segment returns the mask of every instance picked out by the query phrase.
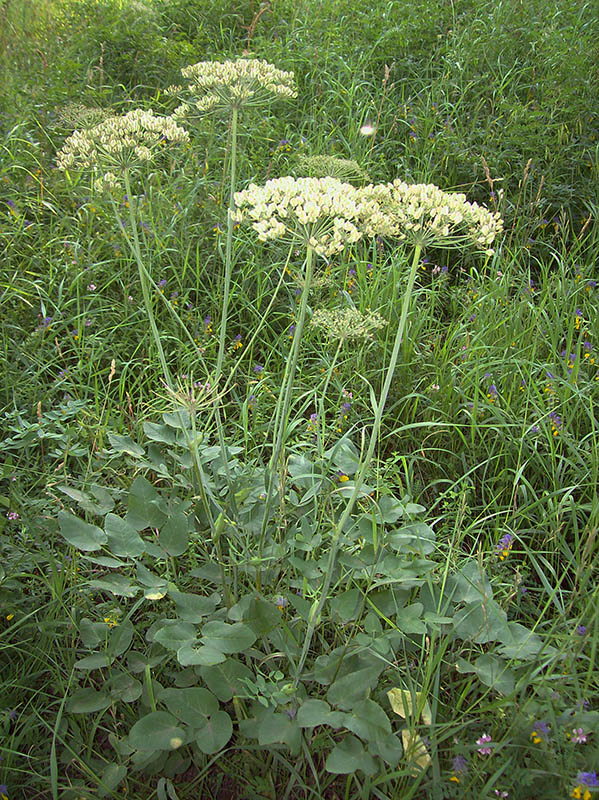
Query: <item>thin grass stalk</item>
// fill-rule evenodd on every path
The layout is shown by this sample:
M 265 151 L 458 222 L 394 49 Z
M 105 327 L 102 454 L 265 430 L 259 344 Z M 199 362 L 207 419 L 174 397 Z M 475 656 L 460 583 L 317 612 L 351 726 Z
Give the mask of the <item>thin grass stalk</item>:
M 410 302 L 416 277 L 422 247 L 420 244 L 415 247 L 406 290 L 404 296 L 400 319 L 385 379 L 376 408 L 368 449 L 356 476 L 354 488 L 342 514 L 333 530 L 324 582 L 321 590 L 320 597 L 311 608 L 307 630 L 293 685 L 297 688 L 307 657 L 313 636 L 316 629 L 329 592 L 341 533 L 352 512 L 363 482 L 370 465 L 378 439 L 384 409 L 397 363 L 406 325 Z

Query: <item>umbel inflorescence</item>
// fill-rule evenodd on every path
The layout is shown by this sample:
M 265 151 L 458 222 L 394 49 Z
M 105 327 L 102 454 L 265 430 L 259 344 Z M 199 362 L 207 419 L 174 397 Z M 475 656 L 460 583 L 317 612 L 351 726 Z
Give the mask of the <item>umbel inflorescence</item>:
M 443 247 L 472 244 L 492 256 L 491 244 L 504 227 L 500 215 L 467 200 L 463 194 L 445 192 L 433 185 L 417 184 L 411 185 L 398 180 L 391 183 L 357 188 L 332 177 L 314 178 L 299 178 L 285 177 L 267 181 L 262 187 L 252 184 L 246 190 L 235 194 L 236 210 L 231 214 L 236 222 L 249 221 L 262 241 L 284 238 L 300 240 L 325 258 L 343 250 L 346 245 L 357 241 L 363 236 L 380 236 L 409 241 L 420 246 L 433 245 Z
M 503 228 L 503 222 L 498 212 L 492 212 L 476 203 L 469 202 L 464 194 L 446 192 L 431 184 L 409 184 L 397 179 L 391 183 L 365 187 L 364 194 L 377 200 L 383 212 L 377 222 L 377 234 L 410 241 L 421 246 L 453 247 L 463 244 L 472 244 L 490 256 L 494 254 L 491 245 Z
M 378 202 L 361 194 L 360 190 L 335 178 L 294 178 L 290 176 L 267 181 L 262 187 L 252 183 L 246 190 L 234 194 L 236 209 L 231 215 L 236 222 L 249 221 L 261 241 L 285 239 L 298 241 L 310 247 L 318 254 L 327 257 L 343 250 L 346 245 L 358 241 L 366 231 L 366 222 L 370 223 L 379 211 Z
M 101 185 L 109 186 L 118 180 L 114 172 L 130 168 L 140 163 L 151 161 L 157 151 L 163 149 L 166 144 L 189 142 L 189 134 L 170 117 L 160 117 L 153 115 L 151 111 L 135 109 L 122 116 L 113 116 L 86 130 L 77 130 L 67 140 L 57 156 L 57 167 L 62 170 L 74 169 L 81 170 L 106 171 L 100 180 Z
M 323 330 L 329 338 L 342 340 L 351 339 L 372 339 L 374 331 L 385 326 L 387 322 L 376 312 L 369 311 L 363 315 L 358 309 L 351 307 L 331 310 L 323 309 L 317 309 L 310 320 L 312 325 Z
M 219 108 L 240 108 L 247 104 L 258 105 L 267 102 L 274 97 L 293 98 L 297 96 L 293 73 L 278 69 L 264 60 L 254 59 L 241 59 L 234 61 L 217 62 L 207 61 L 191 65 L 182 69 L 182 75 L 189 81 L 186 86 L 168 88 L 169 93 L 183 94 L 186 101 L 175 110 L 174 117 L 181 118 L 196 113 L 203 114 Z

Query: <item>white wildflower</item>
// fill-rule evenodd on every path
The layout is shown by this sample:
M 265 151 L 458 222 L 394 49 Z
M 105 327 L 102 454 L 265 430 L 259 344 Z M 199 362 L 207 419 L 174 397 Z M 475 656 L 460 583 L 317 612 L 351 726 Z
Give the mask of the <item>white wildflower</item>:
M 378 205 L 371 197 L 362 197 L 361 190 L 332 177 L 314 178 L 294 178 L 289 176 L 268 181 L 262 187 L 252 183 L 246 190 L 236 193 L 234 197 L 237 209 L 231 215 L 236 222 L 250 221 L 260 240 L 265 241 L 281 238 L 295 240 L 311 247 L 317 253 L 325 258 L 344 249 L 346 245 L 357 241 L 362 237 L 371 218 L 378 213 Z
M 149 111 L 135 109 L 122 116 L 114 116 L 106 119 L 88 130 L 77 130 L 67 140 L 57 156 L 57 167 L 62 170 L 70 169 L 91 170 L 101 169 L 114 170 L 129 168 L 141 162 L 149 162 L 157 151 L 161 149 L 167 144 L 187 142 L 189 138 L 188 133 L 176 123 L 172 117 L 156 117 Z
M 264 60 L 243 58 L 238 60 L 221 62 L 209 61 L 201 62 L 181 69 L 182 74 L 189 82 L 183 91 L 185 102 L 175 110 L 174 115 L 177 119 L 189 116 L 194 112 L 201 115 L 217 108 L 240 108 L 246 104 L 259 105 L 269 101 L 272 97 L 297 98 L 293 72 L 287 72 L 276 68 Z M 170 87 L 170 92 L 178 87 Z
M 343 309 L 328 310 L 324 309 L 317 309 L 311 319 L 311 324 L 324 330 L 330 338 L 346 340 L 347 339 L 372 339 L 374 331 L 388 324 L 377 312 L 370 312 L 363 314 L 354 307 L 348 307 Z
M 399 179 L 389 184 L 365 187 L 363 191 L 366 196 L 378 202 L 381 214 L 372 221 L 370 232 L 402 239 L 408 239 L 415 243 L 423 245 L 431 244 L 440 247 L 454 246 L 467 243 L 473 244 L 488 255 L 494 254 L 491 246 L 496 237 L 503 229 L 503 222 L 498 212 L 492 212 L 476 203 L 468 202 L 464 194 L 445 192 L 432 184 L 407 184 Z

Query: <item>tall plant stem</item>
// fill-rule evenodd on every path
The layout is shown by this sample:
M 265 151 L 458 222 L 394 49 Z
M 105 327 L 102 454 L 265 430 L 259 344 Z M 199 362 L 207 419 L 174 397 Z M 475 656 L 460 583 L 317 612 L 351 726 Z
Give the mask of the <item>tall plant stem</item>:
M 273 450 L 269 461 L 264 514 L 258 546 L 258 556 L 260 560 L 272 502 L 272 492 L 285 437 L 289 412 L 291 403 L 294 380 L 312 280 L 313 274 L 313 249 L 308 246 L 306 254 L 304 284 L 298 317 L 292 342 L 291 352 L 285 368 L 280 398 L 275 413 Z M 259 589 L 261 582 L 260 575 L 258 572 L 257 583 Z
M 238 109 L 233 107 L 231 122 L 230 151 L 230 184 L 225 253 L 225 266 L 219 337 L 219 345 L 216 364 L 215 385 L 217 385 L 222 371 L 226 340 L 226 333 L 232 266 L 232 252 L 233 224 L 232 213 L 234 209 L 234 199 L 236 175 L 237 135 Z
M 150 292 L 150 277 L 142 257 L 135 210 L 136 202 L 132 194 L 129 173 L 126 169 L 124 175 L 125 188 L 128 200 L 129 216 L 131 231 L 131 239 L 129 239 L 138 268 L 143 298 L 151 330 L 161 365 L 165 381 L 169 389 L 174 390 L 174 385 L 162 345 L 153 310 L 152 298 Z
M 394 375 L 405 330 L 409 307 L 417 272 L 422 245 L 416 245 L 403 301 L 399 324 L 385 378 L 377 404 L 368 449 L 356 475 L 354 487 L 343 512 L 333 529 L 325 576 L 318 601 L 311 607 L 307 631 L 301 655 L 298 662 L 294 684 L 296 688 L 299 683 L 314 633 L 318 625 L 331 586 L 340 537 L 344 527 L 351 515 L 365 477 L 370 465 L 378 439 L 383 414 L 391 383 Z
M 152 297 L 150 292 L 151 278 L 143 260 L 137 227 L 135 200 L 132 194 L 129 173 L 125 170 L 124 175 L 125 190 L 129 201 L 129 216 L 131 231 L 131 238 L 127 234 L 121 222 L 121 230 L 131 248 L 137 264 L 144 303 L 150 327 L 161 365 L 165 382 L 169 389 L 174 393 L 175 388 L 171 374 L 164 351 L 153 311 Z M 194 423 L 193 439 L 190 438 L 182 417 L 179 411 L 181 427 L 193 457 L 196 475 L 195 480 L 196 488 L 208 519 L 213 540 L 216 546 L 226 603 L 229 608 L 231 601 L 228 584 L 226 577 L 218 533 L 215 526 L 211 506 L 205 490 L 205 481 L 195 442 L 197 438 Z

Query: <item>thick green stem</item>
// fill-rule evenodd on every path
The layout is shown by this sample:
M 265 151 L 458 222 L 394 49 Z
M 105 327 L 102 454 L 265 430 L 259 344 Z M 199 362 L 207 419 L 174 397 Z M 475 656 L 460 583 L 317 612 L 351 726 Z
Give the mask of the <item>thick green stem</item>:
M 287 420 L 291 404 L 291 399 L 295 374 L 305 319 L 313 273 L 313 249 L 308 246 L 306 255 L 304 284 L 297 323 L 295 329 L 290 356 L 286 364 L 283 382 L 283 402 L 277 405 L 275 420 L 275 438 L 272 455 L 269 464 L 271 472 L 275 473 L 284 442 L 284 437 L 287 425 Z
M 128 203 L 132 240 L 130 240 L 138 269 L 143 298 L 151 330 L 161 365 L 165 380 L 169 388 L 174 391 L 174 385 L 162 345 L 159 332 L 154 317 L 152 300 L 150 292 L 150 277 L 143 261 L 139 239 L 135 209 L 136 201 L 132 194 L 129 173 L 124 171 L 124 180 Z
M 226 341 L 226 333 L 232 266 L 232 250 L 233 224 L 232 213 L 234 209 L 234 200 L 236 173 L 237 132 L 238 108 L 232 109 L 230 148 L 230 183 L 229 202 L 227 220 L 227 230 L 225 252 L 225 267 L 219 336 L 219 347 L 217 357 L 215 380 L 217 387 L 222 370 Z
M 264 514 L 258 547 L 258 556 L 260 560 L 272 502 L 272 493 L 277 472 L 278 464 L 284 444 L 285 436 L 292 396 L 294 380 L 312 280 L 313 272 L 313 249 L 308 246 L 306 255 L 304 283 L 299 312 L 292 342 L 291 351 L 285 369 L 281 391 L 282 403 L 279 398 L 275 413 L 273 450 L 269 461 Z M 260 584 L 260 576 L 257 583 Z
M 417 245 L 414 252 L 401 312 L 400 319 L 385 379 L 376 408 L 368 449 L 355 478 L 354 488 L 340 517 L 333 530 L 324 581 L 321 589 L 320 596 L 311 609 L 306 635 L 301 655 L 298 662 L 294 686 L 298 686 L 314 633 L 319 623 L 321 614 L 327 599 L 332 580 L 340 536 L 352 512 L 371 461 L 378 439 L 383 414 L 391 383 L 393 378 L 404 334 L 411 297 L 416 277 L 422 245 Z

